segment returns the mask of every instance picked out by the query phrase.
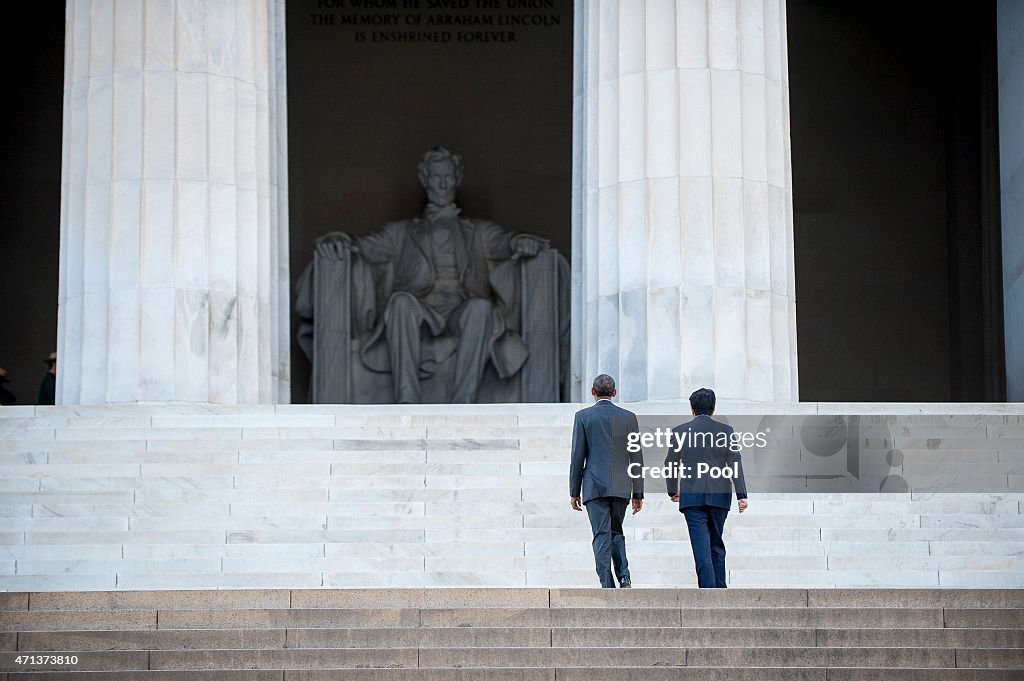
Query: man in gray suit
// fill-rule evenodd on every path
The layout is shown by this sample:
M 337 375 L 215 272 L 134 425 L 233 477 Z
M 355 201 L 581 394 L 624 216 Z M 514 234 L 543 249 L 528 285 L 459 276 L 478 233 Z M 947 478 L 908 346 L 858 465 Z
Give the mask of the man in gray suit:
M 643 478 L 629 476 L 629 466 L 634 463 L 643 464 L 642 452 L 630 453 L 627 447 L 629 434 L 640 431 L 635 414 L 613 404 L 611 400 L 617 393 L 613 379 L 605 373 L 595 378 L 591 392 L 596 404 L 575 413 L 569 483 L 571 508 L 580 512 L 585 504 L 592 529 L 596 570 L 603 588 L 615 588 L 612 571 L 613 564 L 620 588 L 630 588 L 631 584 L 622 525 L 627 506 L 631 503 L 634 515 L 643 507 Z

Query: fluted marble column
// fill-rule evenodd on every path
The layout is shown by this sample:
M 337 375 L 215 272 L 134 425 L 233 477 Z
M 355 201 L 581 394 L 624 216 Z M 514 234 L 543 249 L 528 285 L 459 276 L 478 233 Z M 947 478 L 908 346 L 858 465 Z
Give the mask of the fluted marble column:
M 608 372 L 617 378 L 624 401 L 686 398 L 696 387 L 713 387 L 721 398 L 790 402 L 798 399 L 785 5 L 784 0 L 602 0 L 577 2 L 575 109 L 574 266 L 576 277 L 576 372 L 585 394 L 595 373 Z
M 1024 402 L 1024 128 L 1020 125 L 1024 117 L 1024 4 L 1010 0 L 1001 0 L 997 3 L 998 83 L 1000 138 L 1001 198 L 1004 321 L 1007 400 L 1011 402 Z
M 71 404 L 154 402 L 269 403 L 288 400 L 288 305 L 284 23 L 284 0 L 67 0 L 58 340 L 58 403 Z

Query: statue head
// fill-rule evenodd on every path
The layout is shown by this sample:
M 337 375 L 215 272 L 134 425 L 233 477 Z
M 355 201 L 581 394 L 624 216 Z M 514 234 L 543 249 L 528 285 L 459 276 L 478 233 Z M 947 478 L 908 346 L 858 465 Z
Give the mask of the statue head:
M 426 192 L 428 201 L 432 204 L 444 206 L 454 202 L 456 191 L 462 180 L 462 158 L 459 154 L 451 152 L 442 146 L 430 150 L 423 154 L 418 170 L 419 179 Z

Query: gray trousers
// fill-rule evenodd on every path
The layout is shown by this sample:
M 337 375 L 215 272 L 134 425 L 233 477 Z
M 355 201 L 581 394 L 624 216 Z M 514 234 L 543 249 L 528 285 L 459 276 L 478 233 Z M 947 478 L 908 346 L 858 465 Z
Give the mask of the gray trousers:
M 630 581 L 630 575 L 626 553 L 622 524 L 630 500 L 616 497 L 599 497 L 589 500 L 585 505 L 592 528 L 593 536 L 592 546 L 595 558 L 596 570 L 603 588 L 616 588 L 612 567 L 619 582 Z

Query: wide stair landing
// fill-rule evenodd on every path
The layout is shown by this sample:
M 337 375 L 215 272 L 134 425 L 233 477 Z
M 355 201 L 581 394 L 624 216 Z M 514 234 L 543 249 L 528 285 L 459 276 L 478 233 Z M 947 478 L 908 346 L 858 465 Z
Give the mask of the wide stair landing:
M 596 589 L 423 588 L 413 589 L 266 590 L 0 593 L 0 681 L 19 679 L 159 679 L 275 681 L 354 680 L 619 681 L 624 679 L 728 681 L 1007 680 L 1024 678 L 1024 591 L 1019 590 L 675 589 L 600 590 Z M 40 658 L 76 655 L 77 663 L 55 664 Z

